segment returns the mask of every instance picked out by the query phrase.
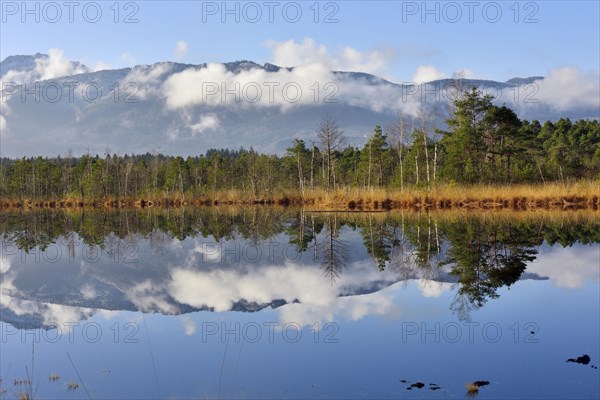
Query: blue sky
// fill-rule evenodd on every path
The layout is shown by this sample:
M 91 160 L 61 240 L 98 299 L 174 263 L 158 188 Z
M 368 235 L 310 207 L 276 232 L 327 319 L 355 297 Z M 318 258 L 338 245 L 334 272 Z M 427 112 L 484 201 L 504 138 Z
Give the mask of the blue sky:
M 233 61 L 241 59 L 291 65 L 315 58 L 327 59 L 334 69 L 361 69 L 397 81 L 410 81 L 419 73 L 429 78 L 449 76 L 456 71 L 465 70 L 467 76 L 503 80 L 518 76 L 546 75 L 550 69 L 573 66 L 585 71 L 599 70 L 600 26 L 599 1 L 471 2 L 349 1 L 325 2 L 277 2 L 228 2 L 226 7 L 239 11 L 224 15 L 223 2 L 179 1 L 148 1 L 120 2 L 117 17 L 113 1 L 97 2 L 102 13 L 97 23 L 87 22 L 95 19 L 96 7 L 85 2 L 76 2 L 70 23 L 69 9 L 61 0 L 48 7 L 44 2 L 28 2 L 27 7 L 34 12 L 26 15 L 21 2 L 2 1 L 2 17 L 0 46 L 1 58 L 16 54 L 47 53 L 50 48 L 62 49 L 67 58 L 81 61 L 93 68 L 129 66 L 171 60 L 193 63 Z M 137 22 L 123 23 L 130 13 Z M 325 24 L 328 14 L 333 21 Z M 296 18 L 298 8 L 303 14 Z

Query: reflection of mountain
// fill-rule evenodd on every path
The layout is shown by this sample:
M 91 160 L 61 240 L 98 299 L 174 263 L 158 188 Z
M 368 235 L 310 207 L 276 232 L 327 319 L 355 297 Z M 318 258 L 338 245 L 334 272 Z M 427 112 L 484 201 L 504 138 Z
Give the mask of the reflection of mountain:
M 87 210 L 79 214 L 48 211 L 21 213 L 4 212 L 0 214 L 0 234 L 5 237 L 6 257 L 0 266 L 1 288 L 0 320 L 17 325 L 47 324 L 83 320 L 101 310 L 123 310 L 176 315 L 202 310 L 251 312 L 287 305 L 284 312 L 300 319 L 309 310 L 314 314 L 344 313 L 351 318 L 368 314 L 389 312 L 393 305 L 388 288 L 403 282 L 418 280 L 423 297 L 437 296 L 451 287 L 457 287 L 459 314 L 481 306 L 499 295 L 497 290 L 524 279 L 542 279 L 547 276 L 562 282 L 560 272 L 534 263 L 529 272 L 525 271 L 543 243 L 597 243 L 598 219 L 590 214 L 565 213 L 557 220 L 538 215 L 529 221 L 496 216 L 467 214 L 458 219 L 441 214 L 422 215 L 409 213 L 372 214 L 312 214 L 291 210 L 281 212 L 258 208 L 229 211 L 209 208 L 185 210 L 151 210 L 109 213 Z M 584 283 L 590 273 L 586 265 L 592 263 L 596 253 L 587 254 L 580 269 L 567 269 L 569 286 Z
M 108 261 L 92 264 L 80 259 L 64 266 L 41 263 L 12 264 L 10 270 L 2 276 L 2 306 L 0 310 L 0 320 L 22 328 L 48 325 L 53 323 L 76 322 L 88 318 L 99 310 L 141 311 L 146 313 L 181 314 L 197 311 L 225 311 L 256 312 L 268 307 L 277 308 L 289 303 L 325 306 L 333 305 L 337 298 L 349 298 L 376 293 L 400 281 L 418 280 L 424 277 L 418 267 L 402 275 L 392 270 L 380 272 L 365 258 L 353 260 L 334 284 L 323 276 L 319 263 L 310 262 L 292 265 L 280 259 L 263 265 L 211 265 L 202 261 L 198 256 L 199 242 L 188 240 L 181 246 L 164 249 L 162 254 L 155 254 L 146 243 L 140 242 L 140 264 L 133 267 Z M 430 284 L 456 283 L 458 278 L 441 269 Z
M 122 264 L 112 265 L 108 262 L 93 265 L 79 260 L 66 268 L 50 265 L 13 264 L 9 272 L 2 275 L 2 306 L 0 310 L 0 319 L 6 322 L 25 325 L 64 321 L 63 313 L 67 318 L 84 319 L 93 314 L 93 310 L 109 310 L 140 311 L 148 313 L 181 314 L 196 311 L 226 311 L 255 312 L 268 307 L 275 308 L 294 302 L 313 304 L 332 301 L 337 297 L 349 297 L 375 293 L 397 282 L 401 278 L 390 271 L 383 277 L 375 270 L 371 271 L 366 260 L 355 261 L 333 286 L 324 278 L 318 263 L 287 265 L 280 259 L 273 264 L 242 266 L 210 266 L 195 257 L 198 244 L 185 243 L 184 248 L 189 262 L 199 264 L 192 267 L 170 266 L 150 261 L 142 268 L 131 268 Z M 179 259 L 176 253 L 177 248 L 159 256 L 161 260 L 168 258 Z M 439 277 L 439 282 L 451 282 L 456 280 L 446 274 Z M 418 271 L 414 271 L 408 279 L 419 279 Z M 151 258 L 154 254 L 147 252 L 140 260 Z M 45 273 L 40 276 L 39 269 L 44 269 Z M 287 282 L 281 281 L 284 274 Z

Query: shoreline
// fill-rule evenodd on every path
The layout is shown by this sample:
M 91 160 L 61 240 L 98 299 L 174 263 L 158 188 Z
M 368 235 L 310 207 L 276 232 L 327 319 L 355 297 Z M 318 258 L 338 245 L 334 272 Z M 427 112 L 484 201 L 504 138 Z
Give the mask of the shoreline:
M 256 196 L 237 190 L 218 191 L 212 194 L 200 195 L 187 194 L 174 196 L 164 196 L 129 198 L 112 198 L 86 199 L 74 197 L 61 199 L 1 199 L 0 210 L 17 209 L 64 209 L 93 208 L 98 209 L 216 207 L 224 206 L 243 207 L 263 206 L 274 207 L 300 207 L 314 212 L 341 211 L 365 212 L 399 210 L 510 210 L 521 211 L 541 209 L 561 210 L 580 209 L 597 211 L 600 207 L 600 183 L 585 181 L 567 185 L 552 184 L 541 186 L 478 186 L 468 187 L 448 186 L 417 190 L 411 189 L 403 191 L 378 188 L 364 190 L 346 187 L 330 191 L 319 189 L 305 190 L 303 193 L 297 190 L 281 191 L 272 195 Z

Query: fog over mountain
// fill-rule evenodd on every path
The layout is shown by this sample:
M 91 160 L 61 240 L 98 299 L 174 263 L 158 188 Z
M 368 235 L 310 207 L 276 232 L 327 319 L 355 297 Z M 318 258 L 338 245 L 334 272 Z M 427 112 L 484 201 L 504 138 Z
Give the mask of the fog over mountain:
M 469 79 L 443 79 L 425 83 L 393 82 L 362 72 L 331 71 L 318 63 L 284 69 L 269 63 L 262 65 L 249 61 L 192 65 L 173 62 L 162 62 L 128 68 L 93 71 L 79 62 L 66 60 L 60 50 L 43 54 L 9 56 L 0 63 L 1 97 L 0 122 L 2 155 L 10 157 L 65 154 L 69 148 L 77 155 L 87 152 L 102 154 L 106 151 L 119 154 L 157 152 L 187 156 L 204 153 L 208 148 L 253 148 L 260 151 L 282 153 L 295 137 L 309 142 L 317 140 L 314 133 L 321 117 L 330 114 L 344 131 L 350 145 L 362 145 L 376 124 L 386 126 L 394 123 L 400 111 L 416 119 L 419 108 L 424 104 L 431 119 L 430 126 L 444 127 L 448 104 L 457 82 L 463 90 L 476 86 L 497 97 L 497 102 L 513 108 L 522 119 L 555 120 L 561 118 L 599 118 L 600 92 L 597 73 L 587 73 L 571 67 L 550 70 L 546 77 L 513 78 L 505 82 Z

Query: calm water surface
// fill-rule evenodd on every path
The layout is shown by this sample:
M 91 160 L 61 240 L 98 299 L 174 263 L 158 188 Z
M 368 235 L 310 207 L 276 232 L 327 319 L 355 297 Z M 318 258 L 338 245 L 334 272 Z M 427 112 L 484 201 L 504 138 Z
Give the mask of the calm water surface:
M 237 210 L 215 208 L 187 210 L 1 212 L 0 221 L 2 240 L 0 329 L 0 397 L 9 399 L 31 390 L 35 398 L 90 398 L 94 399 L 149 398 L 466 398 L 599 398 L 600 324 L 600 217 L 595 212 L 459 214 L 390 213 L 386 214 L 315 213 L 264 208 Z M 486 380 L 488 384 L 468 393 L 466 384 Z M 588 364 L 566 361 L 588 355 Z

